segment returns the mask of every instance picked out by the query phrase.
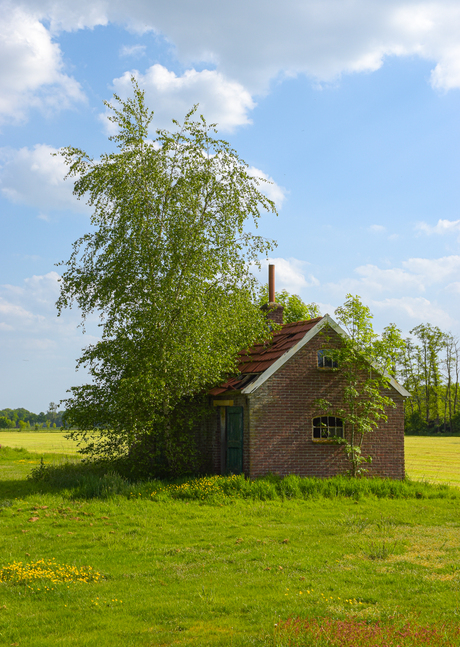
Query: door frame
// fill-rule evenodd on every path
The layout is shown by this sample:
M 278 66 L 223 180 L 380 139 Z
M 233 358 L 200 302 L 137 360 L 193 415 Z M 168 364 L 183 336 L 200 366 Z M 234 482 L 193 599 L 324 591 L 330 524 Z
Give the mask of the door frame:
M 234 472 L 242 475 L 244 466 L 244 406 L 230 406 L 225 408 L 225 473 L 228 473 L 228 441 L 229 419 L 229 414 L 234 414 L 238 412 L 240 416 L 241 433 L 240 440 L 240 459 L 239 461 L 241 468 L 239 472 Z

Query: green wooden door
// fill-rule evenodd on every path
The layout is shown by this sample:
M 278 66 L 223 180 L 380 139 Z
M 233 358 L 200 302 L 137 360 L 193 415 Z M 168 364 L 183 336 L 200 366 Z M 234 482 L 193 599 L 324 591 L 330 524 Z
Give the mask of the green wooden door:
M 226 407 L 226 471 L 235 474 L 240 474 L 243 469 L 243 407 Z

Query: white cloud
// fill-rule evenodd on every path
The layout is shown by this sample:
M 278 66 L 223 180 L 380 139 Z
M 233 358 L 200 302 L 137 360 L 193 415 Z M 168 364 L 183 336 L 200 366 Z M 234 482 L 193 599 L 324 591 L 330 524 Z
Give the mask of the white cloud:
M 163 2 L 159 0 L 133 0 L 128 4 L 119 0 L 82 0 L 78 3 L 68 0 L 18 0 L 14 3 L 2 2 L 2 22 L 0 27 L 2 67 L 0 74 L 0 114 L 22 119 L 31 105 L 59 108 L 83 99 L 81 88 L 75 80 L 64 73 L 61 53 L 58 44 L 52 40 L 63 30 L 69 31 L 116 23 L 140 34 L 151 32 L 164 37 L 173 47 L 180 63 L 191 68 L 179 78 L 161 66 L 150 68 L 148 83 L 155 98 L 167 101 L 166 114 L 182 114 L 196 100 L 226 131 L 248 122 L 247 112 L 254 107 L 253 94 L 268 92 L 271 80 L 305 74 L 316 84 L 335 80 L 344 74 L 375 71 L 383 65 L 386 58 L 396 56 L 417 56 L 432 63 L 431 84 L 435 89 L 446 90 L 460 87 L 460 6 L 457 0 L 352 0 L 339 2 L 335 0 L 286 0 L 283 4 L 273 0 L 236 0 L 232 3 L 219 3 L 203 0 L 197 5 L 186 0 Z M 144 44 L 123 47 L 122 55 L 142 55 Z M 213 70 L 195 71 L 196 63 L 202 66 L 212 64 Z
M 298 294 L 303 287 L 318 286 L 319 282 L 317 278 L 311 274 L 305 277 L 305 267 L 310 263 L 293 258 L 286 259 L 278 257 L 266 259 L 260 261 L 261 267 L 261 271 L 253 270 L 258 279 L 261 283 L 268 283 L 268 264 L 275 264 L 275 279 L 276 291 L 280 291 L 284 289 L 291 293 Z
M 54 271 L 51 271 L 44 275 L 33 275 L 32 277 L 24 279 L 25 285 L 25 290 L 30 291 L 33 295 L 34 300 L 42 304 L 52 305 L 53 307 L 59 295 L 60 291 L 59 281 L 60 277 L 58 273 Z
M 369 225 L 368 229 L 370 232 L 375 233 L 382 233 L 386 231 L 386 229 L 384 226 L 376 224 L 374 224 L 370 226 Z
M 0 8 L 2 12 L 2 19 L 0 23 L 0 59 L 2 63 L 0 67 L 0 119 L 25 120 L 30 107 L 36 107 L 46 111 L 54 111 L 68 107 L 75 102 L 85 100 L 80 86 L 75 79 L 63 73 L 63 63 L 60 49 L 57 43 L 52 42 L 51 34 L 32 12 L 28 12 L 18 7 L 12 9 L 10 5 L 2 4 Z
M 3 319 L 2 324 L 4 329 L 13 329 L 16 327 L 9 322 L 20 322 L 22 326 L 28 326 L 31 324 L 35 324 L 45 318 L 40 315 L 36 315 L 31 312 L 20 305 L 12 303 L 0 296 L 0 317 Z
M 375 265 L 369 264 L 357 267 L 354 271 L 360 278 L 348 277 L 343 279 L 336 283 L 328 283 L 328 288 L 335 294 L 340 295 L 350 292 L 359 294 L 368 298 L 372 298 L 377 294 L 386 292 L 397 293 L 414 293 L 424 294 L 432 285 L 442 289 L 447 288 L 447 282 L 460 275 L 460 256 L 453 255 L 436 259 L 412 258 L 402 262 L 399 268 L 382 269 Z
M 139 58 L 145 55 L 146 50 L 146 46 L 137 44 L 137 45 L 126 46 L 126 45 L 122 46 L 120 50 L 120 56 L 125 57 L 130 57 Z
M 372 264 L 356 267 L 355 272 L 361 276 L 360 282 L 362 287 L 365 288 L 367 294 L 375 292 L 408 290 L 422 292 L 425 288 L 423 280 L 420 276 L 412 274 L 400 268 L 382 269 Z
M 214 70 L 204 70 L 199 72 L 194 69 L 187 70 L 181 77 L 159 64 L 154 64 L 143 75 L 136 71 L 128 72 L 113 81 L 114 90 L 120 97 L 125 98 L 132 94 L 131 75 L 135 76 L 140 86 L 145 92 L 147 105 L 151 106 L 155 113 L 153 124 L 155 128 L 162 127 L 171 127 L 171 119 L 176 118 L 179 122 L 195 103 L 199 103 L 198 113 L 205 115 L 208 123 L 217 123 L 220 131 L 233 131 L 235 127 L 251 123 L 247 114 L 255 105 L 248 91 L 239 83 L 229 80 L 222 74 Z
M 58 293 L 58 274 L 53 271 L 44 275 L 29 277 L 19 285 L 0 285 L 0 342 L 2 349 L 2 372 L 0 378 L 0 394 L 4 406 L 25 406 L 29 409 L 38 411 L 43 410 L 49 401 L 58 401 L 66 396 L 66 389 L 73 385 L 89 382 L 90 378 L 84 369 L 75 374 L 75 361 L 81 354 L 82 346 L 97 342 L 98 338 L 93 334 L 87 334 L 83 337 L 77 326 L 80 320 L 78 308 L 64 313 L 58 319 L 55 304 Z M 89 322 L 88 333 L 93 332 L 97 334 L 97 315 Z
M 173 46 L 179 63 L 191 68 L 178 77 L 160 65 L 150 67 L 145 76 L 156 106 L 164 101 L 166 106 L 158 111 L 159 121 L 174 114 L 180 117 L 195 102 L 200 102 L 203 112 L 227 131 L 250 122 L 248 112 L 256 106 L 252 96 L 269 91 L 271 80 L 305 74 L 316 84 L 334 81 L 344 74 L 376 71 L 389 56 L 417 56 L 432 62 L 431 84 L 435 89 L 446 90 L 460 87 L 460 6 L 457 0 L 359 0 L 339 2 L 335 0 L 287 0 L 282 4 L 274 0 L 246 2 L 220 3 L 203 0 L 198 6 L 188 1 L 133 0 L 128 4 L 119 0 L 82 0 L 78 3 L 68 0 L 18 0 L 14 3 L 0 0 L 2 19 L 0 26 L 0 119 L 25 119 L 31 107 L 54 111 L 68 107 L 85 98 L 79 83 L 65 72 L 61 51 L 56 39 L 61 31 L 71 31 L 115 23 L 138 33 L 152 32 L 165 38 Z M 121 56 L 143 56 L 145 45 L 136 44 L 121 48 Z M 200 66 L 212 64 L 213 69 L 195 70 L 197 62 Z
M 56 348 L 58 344 L 57 344 L 56 340 L 52 340 L 47 338 L 29 338 L 24 341 L 22 348 L 23 350 L 32 351 L 48 351 Z
M 428 224 L 424 222 L 418 222 L 415 228 L 419 233 L 423 233 L 427 235 L 442 235 L 456 233 L 460 233 L 460 220 L 451 221 L 446 219 L 439 219 L 437 224 L 434 226 Z
M 401 317 L 408 319 L 408 326 L 416 325 L 422 322 L 428 322 L 439 327 L 444 330 L 448 329 L 457 322 L 449 315 L 447 311 L 437 305 L 435 305 L 426 298 L 405 296 L 401 298 L 390 298 L 380 301 L 375 300 L 371 301 L 371 309 L 375 309 L 381 313 L 388 314 L 387 320 L 391 320 L 400 321 Z
M 460 292 L 460 282 L 456 281 L 449 284 L 445 288 L 447 292 L 451 292 L 457 294 L 459 294 Z
M 60 292 L 59 281 L 60 276 L 57 272 L 51 271 L 43 275 L 36 275 L 24 279 L 21 285 L 0 284 L 0 329 L 5 332 L 10 331 L 23 335 L 22 339 L 45 339 L 57 337 L 62 340 L 82 338 L 77 328 L 81 318 L 77 308 L 66 312 L 58 318 L 55 304 Z M 89 326 L 90 329 L 97 320 L 97 316 L 90 317 Z M 96 338 L 91 335 L 86 335 L 84 342 L 89 343 Z
M 59 273 L 52 271 L 44 275 L 36 275 L 25 279 L 22 286 L 8 284 L 0 286 L 0 315 L 6 323 L 16 328 L 45 322 L 46 316 L 50 314 L 56 317 L 55 303 L 59 295 Z
M 339 2 L 335 0 L 290 0 L 280 3 L 275 0 L 257 1 L 236 0 L 232 3 L 219 3 L 203 0 L 198 5 L 187 0 L 164 2 L 157 0 L 133 0 L 128 4 L 119 0 L 82 0 L 78 3 L 67 0 L 24 0 L 20 5 L 50 20 L 53 31 L 79 29 L 113 22 L 125 25 L 141 34 L 150 31 L 162 34 L 175 45 L 178 59 L 185 64 L 212 61 L 229 78 L 239 79 L 252 92 L 266 91 L 271 79 L 284 75 L 304 74 L 321 81 L 330 81 L 345 73 L 374 71 L 382 65 L 386 57 L 415 55 L 433 62 L 431 81 L 432 87 L 446 89 L 460 86 L 460 7 L 457 0 L 356 0 Z
M 460 256 L 456 255 L 453 255 L 436 259 L 413 258 L 403 262 L 402 265 L 410 272 L 414 275 L 419 277 L 422 282 L 426 285 L 430 285 L 444 282 L 452 276 L 457 277 L 460 273 Z
M 83 201 L 78 201 L 72 193 L 74 183 L 70 180 L 63 181 L 68 169 L 61 156 L 52 156 L 58 150 L 45 144 L 37 144 L 33 149 L 23 148 L 18 150 L 8 149 L 0 149 L 0 156 L 3 162 L 0 172 L 0 189 L 3 195 L 12 202 L 33 206 L 42 211 L 39 217 L 44 220 L 49 220 L 48 211 L 67 210 L 83 213 L 89 213 L 89 209 Z
M 260 182 L 259 187 L 260 191 L 266 195 L 270 199 L 274 202 L 277 208 L 281 208 L 286 196 L 286 189 L 280 186 L 269 176 L 259 169 L 250 166 L 247 170 L 250 176 L 266 180 L 266 182 Z

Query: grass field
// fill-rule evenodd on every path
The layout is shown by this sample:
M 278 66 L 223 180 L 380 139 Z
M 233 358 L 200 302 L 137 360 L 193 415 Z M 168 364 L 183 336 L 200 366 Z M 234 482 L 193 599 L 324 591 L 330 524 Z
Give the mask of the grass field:
M 416 436 L 405 436 L 406 473 L 413 480 L 425 480 L 437 483 L 448 483 L 460 487 L 460 437 L 442 437 Z
M 406 472 L 412 480 L 427 480 L 434 483 L 445 483 L 460 486 L 460 437 L 433 437 L 409 436 L 405 438 Z M 51 454 L 63 454 L 71 456 L 77 456 L 77 448 L 76 443 L 65 438 L 65 432 L 42 432 L 36 433 L 1 431 L 0 436 L 0 445 L 17 448 L 22 447 L 42 455 Z
M 0 445 L 9 447 L 18 448 L 22 447 L 32 452 L 43 454 L 51 453 L 56 454 L 77 455 L 77 444 L 73 441 L 69 440 L 65 438 L 66 432 L 13 432 L 0 430 Z
M 0 580 L 0 612 L 0 645 L 40 646 L 197 646 L 322 647 L 363 647 L 368 645 L 458 647 L 460 636 L 452 637 L 460 618 L 460 500 L 458 492 L 420 487 L 420 498 L 392 499 L 360 496 L 312 499 L 285 498 L 271 501 L 208 497 L 213 484 L 208 480 L 199 484 L 204 500 L 181 500 L 149 495 L 160 487 L 155 483 L 129 488 L 127 494 L 88 499 L 72 490 L 26 480 L 24 475 L 38 463 L 38 456 L 24 450 L 0 450 Z M 321 624 L 319 639 L 288 638 L 284 627 L 289 618 Z M 366 642 L 355 633 L 367 627 L 405 628 L 396 637 L 397 642 Z M 448 633 L 452 638 L 422 640 L 423 631 Z M 349 642 L 329 641 L 332 621 L 335 635 L 349 631 Z M 117 481 L 109 475 L 106 482 Z

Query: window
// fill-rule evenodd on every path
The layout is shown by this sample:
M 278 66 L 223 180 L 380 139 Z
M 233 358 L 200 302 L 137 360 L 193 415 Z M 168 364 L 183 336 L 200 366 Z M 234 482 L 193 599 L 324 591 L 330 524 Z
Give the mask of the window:
M 334 416 L 321 416 L 313 419 L 313 440 L 324 440 L 338 437 L 340 438 L 344 438 L 343 427 L 343 420 Z
M 318 368 L 337 368 L 338 366 L 337 361 L 333 359 L 333 355 L 334 351 L 324 349 L 318 351 Z

